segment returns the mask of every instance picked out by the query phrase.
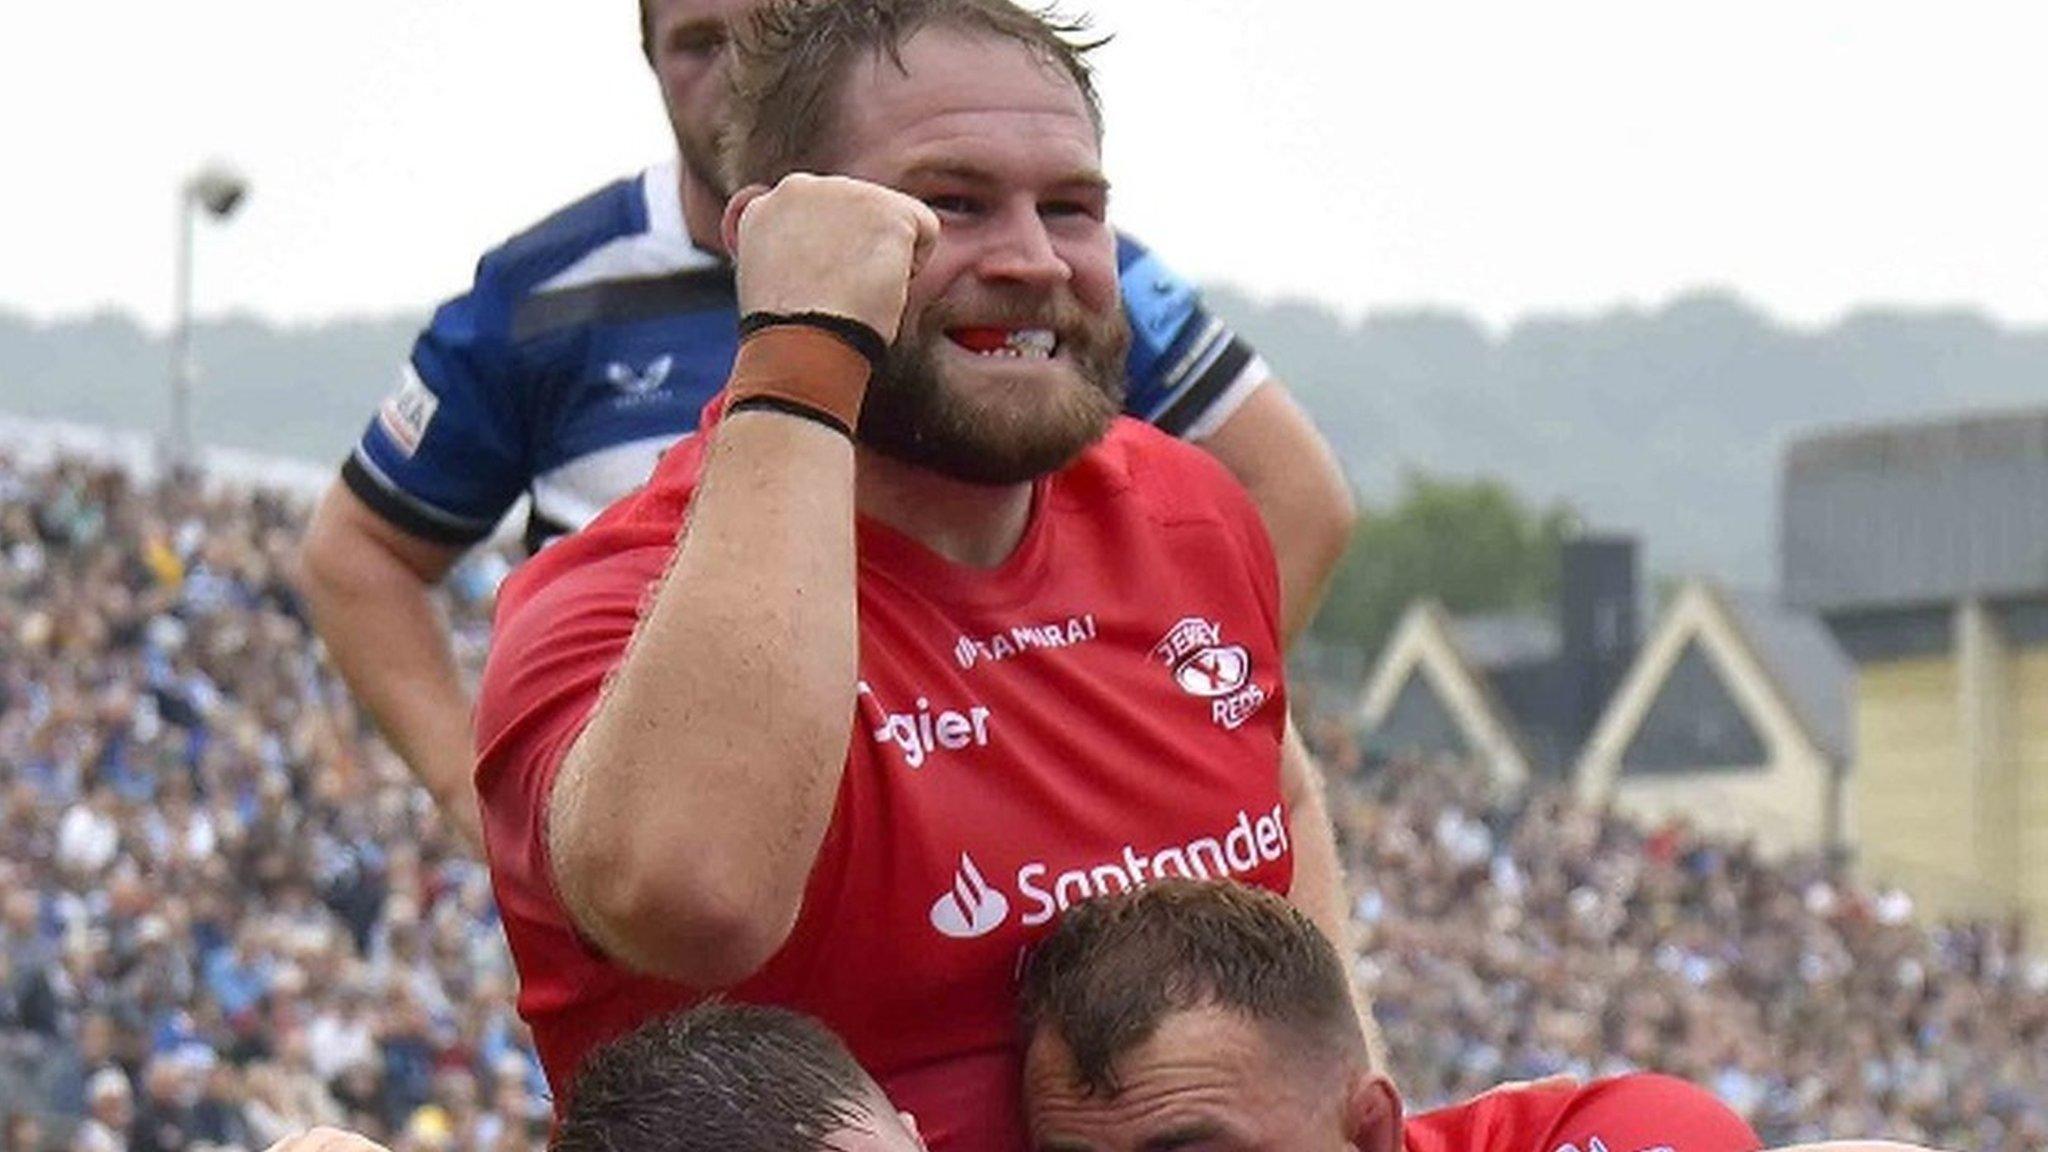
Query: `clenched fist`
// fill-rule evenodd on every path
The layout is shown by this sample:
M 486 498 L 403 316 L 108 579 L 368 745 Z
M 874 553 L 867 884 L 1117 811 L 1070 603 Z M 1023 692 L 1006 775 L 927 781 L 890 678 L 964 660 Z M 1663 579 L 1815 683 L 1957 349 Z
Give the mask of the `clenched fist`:
M 770 189 L 757 185 L 740 190 L 728 204 L 723 223 L 725 245 L 735 260 L 740 313 L 820 311 L 867 323 L 887 341 L 893 341 L 903 318 L 909 280 L 938 237 L 939 223 L 933 212 L 918 200 L 877 184 L 847 177 L 793 173 Z

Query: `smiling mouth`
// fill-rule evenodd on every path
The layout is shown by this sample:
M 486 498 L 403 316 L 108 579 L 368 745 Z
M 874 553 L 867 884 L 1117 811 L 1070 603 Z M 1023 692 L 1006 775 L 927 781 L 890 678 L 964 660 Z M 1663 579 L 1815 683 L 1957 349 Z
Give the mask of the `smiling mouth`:
M 1016 328 L 985 326 L 965 326 L 946 330 L 946 336 L 957 346 L 978 356 L 1005 359 L 1049 359 L 1058 351 L 1059 341 L 1054 331 L 1047 328 Z

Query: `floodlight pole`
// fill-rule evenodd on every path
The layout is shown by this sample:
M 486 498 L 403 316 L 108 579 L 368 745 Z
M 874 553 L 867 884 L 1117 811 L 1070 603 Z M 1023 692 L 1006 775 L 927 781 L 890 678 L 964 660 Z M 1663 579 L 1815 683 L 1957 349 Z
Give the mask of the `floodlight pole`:
M 194 219 L 201 212 L 225 221 L 247 195 L 247 184 L 240 176 L 220 165 L 209 165 L 182 183 L 177 200 L 176 244 L 171 345 L 171 423 L 168 461 L 174 468 L 186 468 L 197 462 L 191 395 L 196 371 L 191 348 L 191 306 L 193 267 Z
M 181 187 L 177 202 L 177 235 L 171 344 L 171 420 L 169 462 L 175 468 L 186 468 L 194 462 L 194 434 L 192 425 L 191 396 L 194 368 L 191 357 L 191 298 L 194 198 L 190 182 Z

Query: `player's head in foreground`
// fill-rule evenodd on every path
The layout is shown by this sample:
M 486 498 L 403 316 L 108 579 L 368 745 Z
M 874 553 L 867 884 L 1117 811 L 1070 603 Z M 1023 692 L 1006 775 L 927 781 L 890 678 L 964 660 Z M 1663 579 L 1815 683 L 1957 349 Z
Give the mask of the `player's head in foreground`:
M 572 1104 L 549 1146 L 552 1152 L 918 1152 L 924 1147 L 909 1119 L 898 1112 L 834 1034 L 810 1018 L 783 1009 L 713 1002 L 654 1021 L 594 1051 L 577 1074 Z
M 726 174 L 738 192 L 726 214 L 727 248 L 736 246 L 740 216 L 752 196 L 797 171 L 846 176 L 892 188 L 926 204 L 938 218 L 939 232 L 910 281 L 900 330 L 859 414 L 859 440 L 882 455 L 972 483 L 1006 486 L 1060 469 L 1107 431 L 1121 404 L 1128 337 L 1119 296 L 1115 240 L 1106 218 L 1109 185 L 1101 170 L 1099 108 L 1087 66 L 1068 26 L 1054 25 L 1004 0 L 769 0 L 735 30 Z
M 1167 880 L 1130 893 L 1076 904 L 1032 954 L 1019 1001 L 1026 1038 L 1025 1096 L 1033 1146 L 1041 1152 L 1120 1152 L 1181 1147 L 1394 1152 L 1402 1142 L 1402 1103 L 1389 1077 L 1374 1067 L 1349 992 L 1344 966 L 1333 947 L 1303 915 L 1274 893 L 1231 884 Z

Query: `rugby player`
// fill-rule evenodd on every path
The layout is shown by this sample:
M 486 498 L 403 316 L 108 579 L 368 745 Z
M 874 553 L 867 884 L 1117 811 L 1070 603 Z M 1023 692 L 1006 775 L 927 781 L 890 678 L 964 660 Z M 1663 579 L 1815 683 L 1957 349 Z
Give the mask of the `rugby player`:
M 1636 1073 L 1577 1085 L 1564 1080 L 1503 1087 L 1452 1107 L 1405 1117 L 1399 1091 L 1369 1054 L 1350 1002 L 1342 959 L 1313 924 L 1272 894 L 1227 882 L 1164 881 L 1143 890 L 1077 904 L 1032 954 L 1023 983 L 1021 1013 L 1027 1043 L 1025 1099 L 1034 1152 L 1249 1152 L 1253 1150 L 1395 1152 L 1754 1152 L 1761 1143 L 1745 1121 L 1704 1090 L 1672 1077 Z M 1805 1147 L 1805 1152 L 1911 1152 L 1904 1144 L 1847 1142 Z
M 457 831 L 478 845 L 469 700 L 428 592 L 523 494 L 530 500 L 525 539 L 530 549 L 577 527 L 647 478 L 659 454 L 696 427 L 701 406 L 725 382 L 736 348 L 734 284 L 719 229 L 728 186 L 719 171 L 717 131 L 725 101 L 728 28 L 759 0 L 640 0 L 641 43 L 673 129 L 678 159 L 605 187 L 482 256 L 470 291 L 444 304 L 418 339 L 395 391 L 381 406 L 315 513 L 302 549 L 299 583 L 332 662 Z M 1287 635 L 1305 626 L 1348 539 L 1353 517 L 1351 493 L 1327 446 L 1258 355 L 1206 311 L 1191 288 L 1136 242 L 1122 238 L 1117 253 L 1120 286 L 1134 336 L 1125 403 L 1129 412 L 1209 449 L 1250 491 L 1276 546 Z
M 1092 85 L 1080 49 L 1007 0 L 775 0 L 755 15 L 736 51 L 731 167 L 741 188 L 723 219 L 746 333 L 727 388 L 707 414 L 706 431 L 667 453 L 647 488 L 536 556 L 506 583 L 478 705 L 479 786 L 494 883 L 521 980 L 521 1004 L 560 1102 L 590 1048 L 713 991 L 812 1013 L 835 1030 L 942 1152 L 1021 1147 L 1014 975 L 1019 955 L 1073 900 L 1164 875 L 1231 875 L 1287 894 L 1335 935 L 1344 919 L 1333 839 L 1311 767 L 1286 726 L 1278 579 L 1256 509 L 1212 457 L 1117 413 L 1126 332 Z M 1044 636 L 1000 655 L 995 637 Z
M 654 1021 L 596 1050 L 578 1073 L 573 1105 L 549 1142 L 549 1152 L 752 1152 L 925 1152 L 913 1117 L 898 1111 L 836 1036 L 812 1019 L 783 1009 L 712 1002 Z

